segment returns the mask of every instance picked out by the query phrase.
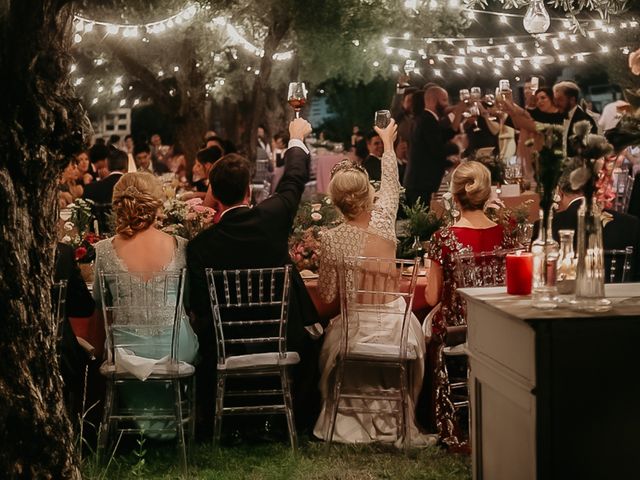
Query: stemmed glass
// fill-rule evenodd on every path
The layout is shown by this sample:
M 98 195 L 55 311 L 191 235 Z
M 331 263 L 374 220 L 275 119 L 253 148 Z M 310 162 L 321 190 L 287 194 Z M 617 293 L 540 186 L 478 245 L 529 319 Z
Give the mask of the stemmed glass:
M 471 115 L 475 117 L 474 128 L 473 132 L 477 132 L 481 130 L 479 127 L 477 118 L 480 114 L 478 103 L 481 99 L 482 91 L 480 87 L 472 87 L 470 91 L 470 98 L 473 104 L 470 110 Z
M 307 99 L 307 90 L 305 84 L 302 82 L 290 82 L 288 89 L 288 102 L 295 112 L 295 117 L 300 119 L 300 110 L 305 106 Z
M 470 93 L 469 89 L 460 89 L 459 94 L 460 101 L 464 103 L 464 104 L 468 106 L 469 105 L 470 97 Z M 462 114 L 464 118 L 468 118 L 471 116 L 467 109 Z

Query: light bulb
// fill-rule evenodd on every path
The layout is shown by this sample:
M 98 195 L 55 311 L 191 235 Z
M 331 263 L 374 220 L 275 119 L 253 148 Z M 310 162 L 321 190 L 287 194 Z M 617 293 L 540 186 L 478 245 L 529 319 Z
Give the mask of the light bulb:
M 550 25 L 550 18 L 542 0 L 531 0 L 528 8 L 523 20 L 523 25 L 526 31 L 531 34 L 540 34 L 546 32 Z

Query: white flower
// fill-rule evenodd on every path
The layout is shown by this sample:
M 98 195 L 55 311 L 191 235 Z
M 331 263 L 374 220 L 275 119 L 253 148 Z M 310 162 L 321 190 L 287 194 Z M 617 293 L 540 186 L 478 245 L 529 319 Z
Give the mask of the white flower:
M 579 190 L 584 187 L 589 180 L 591 176 L 590 172 L 588 168 L 583 166 L 571 171 L 569 179 L 572 190 Z
M 71 240 L 70 236 L 66 235 L 61 239 L 61 242 L 67 244 L 71 242 Z
M 330 197 L 326 197 L 325 199 L 325 203 L 329 205 L 329 204 L 333 203 L 332 202 Z
M 74 226 L 75 225 L 71 222 L 67 221 L 64 225 L 64 229 L 65 231 L 69 231 L 73 230 Z
M 319 203 L 313 203 L 315 204 L 311 204 L 311 210 L 312 212 L 316 212 L 320 211 L 321 207 L 321 204 Z
M 317 212 L 313 212 L 311 215 L 311 217 L 314 221 L 318 221 L 322 219 L 322 215 L 321 214 Z

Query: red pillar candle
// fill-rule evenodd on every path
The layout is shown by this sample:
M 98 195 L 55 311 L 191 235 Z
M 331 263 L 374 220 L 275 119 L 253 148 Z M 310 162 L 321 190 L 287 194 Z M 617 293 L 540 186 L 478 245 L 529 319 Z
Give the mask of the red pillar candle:
M 530 295 L 532 287 L 533 261 L 532 254 L 527 252 L 517 252 L 512 254 L 507 254 L 506 259 L 506 273 L 507 293 L 515 295 Z

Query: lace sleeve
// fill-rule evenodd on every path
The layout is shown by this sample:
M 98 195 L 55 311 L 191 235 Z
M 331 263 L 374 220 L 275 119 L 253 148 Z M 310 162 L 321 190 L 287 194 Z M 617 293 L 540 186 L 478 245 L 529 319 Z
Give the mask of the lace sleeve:
M 381 162 L 382 168 L 380 190 L 371 217 L 370 227 L 382 236 L 396 242 L 395 225 L 397 211 L 399 203 L 400 187 L 397 163 L 397 160 L 394 152 L 384 152 Z
M 336 297 L 338 289 L 338 281 L 336 251 L 332 248 L 331 233 L 325 232 L 321 238 L 318 288 L 321 299 L 327 304 L 332 302 Z

